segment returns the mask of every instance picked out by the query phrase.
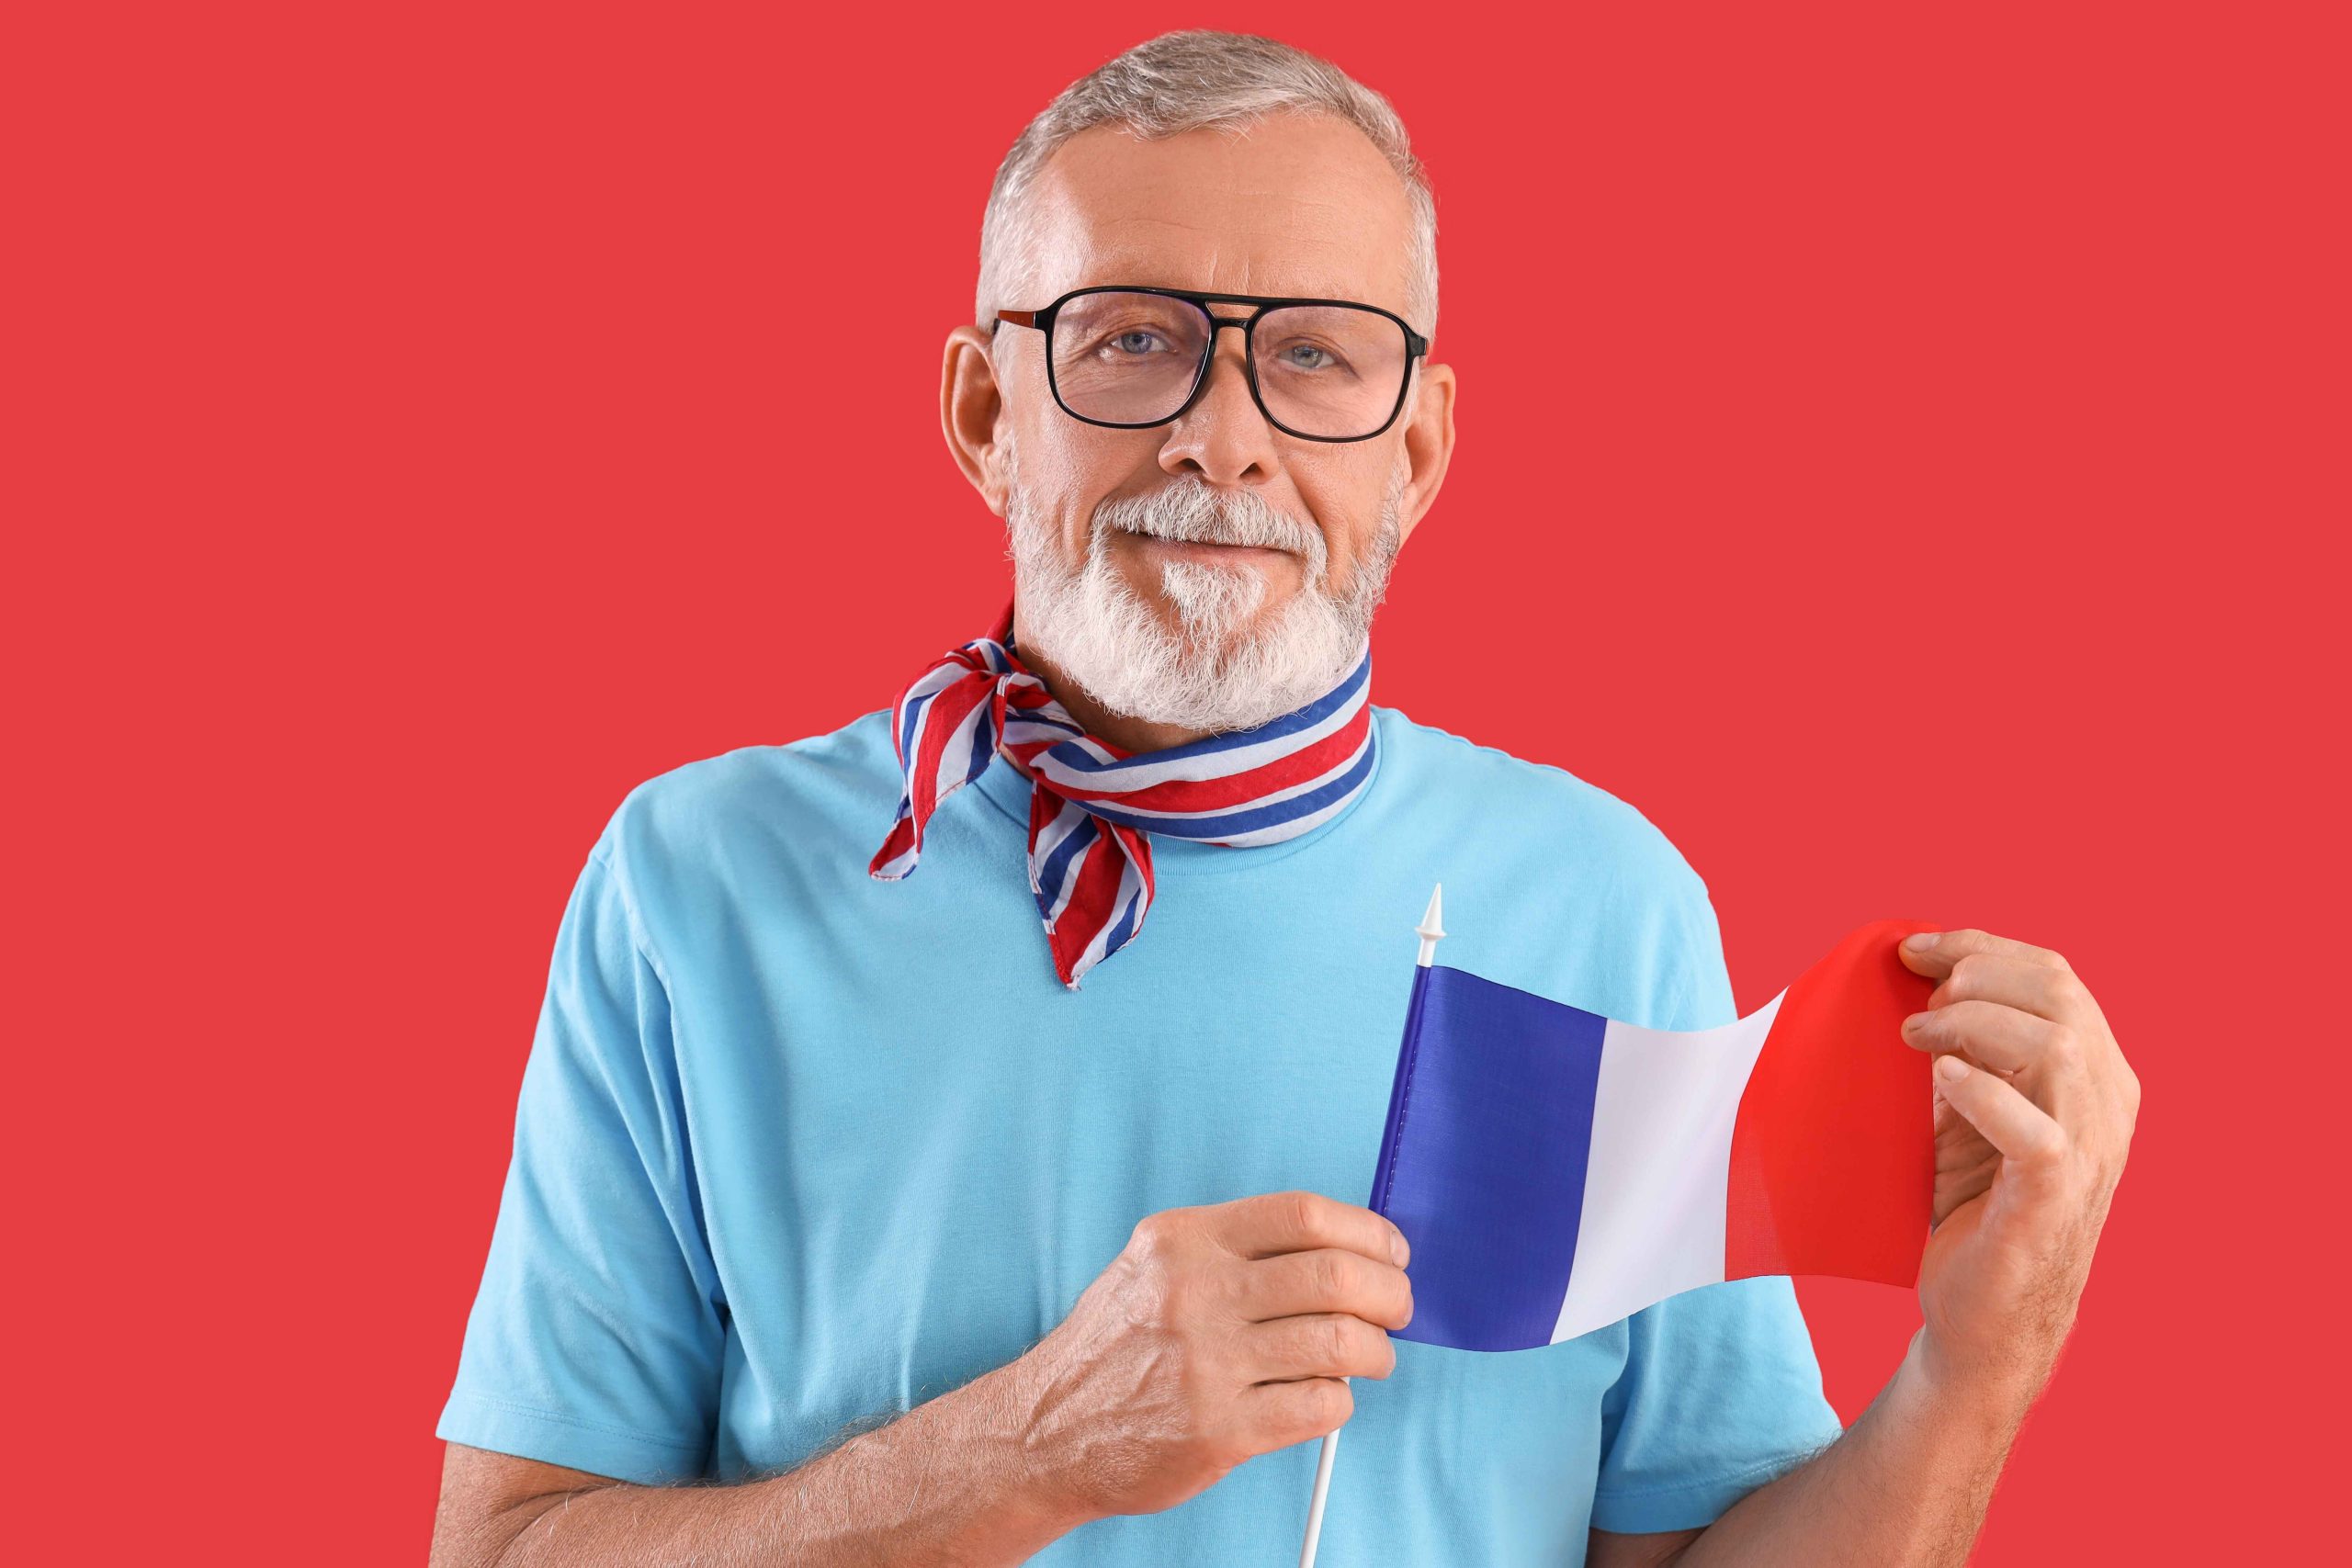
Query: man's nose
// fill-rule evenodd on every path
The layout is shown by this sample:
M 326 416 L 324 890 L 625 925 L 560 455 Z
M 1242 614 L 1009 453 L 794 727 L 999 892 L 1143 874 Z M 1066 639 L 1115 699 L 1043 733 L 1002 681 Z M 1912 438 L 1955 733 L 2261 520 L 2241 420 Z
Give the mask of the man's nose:
M 1159 457 L 1162 468 L 1171 474 L 1194 473 L 1215 484 L 1261 483 L 1272 479 L 1280 460 L 1273 430 L 1254 400 L 1248 385 L 1244 333 L 1220 331 L 1201 394 L 1171 427 Z

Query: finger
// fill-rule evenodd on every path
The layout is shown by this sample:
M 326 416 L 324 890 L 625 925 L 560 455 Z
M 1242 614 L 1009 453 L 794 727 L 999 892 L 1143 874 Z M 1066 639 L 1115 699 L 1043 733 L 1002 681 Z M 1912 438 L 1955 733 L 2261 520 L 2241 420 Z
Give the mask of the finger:
M 1936 1052 L 1963 1051 L 1979 1065 L 2010 1074 L 2035 1069 L 2050 1074 L 2080 1065 L 2070 1028 L 2010 1006 L 1983 1000 L 1961 1000 L 1910 1015 L 1903 1021 L 1903 1039 L 1914 1048 Z
M 1322 1313 L 1285 1317 L 1248 1325 L 1242 1333 L 1242 1354 L 1255 1382 L 1318 1376 L 1386 1379 L 1395 1365 L 1395 1350 L 1385 1330 L 1350 1314 Z
M 1948 931 L 1915 933 L 1905 938 L 1896 949 L 1904 963 L 1917 973 L 1933 978 L 1941 979 L 1961 960 L 1973 953 L 1987 953 L 2063 969 L 2069 967 L 2063 957 L 2052 951 L 1973 929 Z
M 1403 1269 L 1341 1248 L 1324 1248 L 1250 1261 L 1241 1266 L 1239 1302 L 1245 1318 L 1254 1322 L 1318 1312 L 1344 1312 L 1388 1328 L 1403 1328 L 1410 1319 L 1412 1305 L 1410 1281 Z
M 1352 1394 L 1346 1382 L 1330 1377 L 1260 1382 L 1242 1392 L 1243 1403 L 1268 1451 L 1320 1437 L 1344 1425 L 1353 1413 Z
M 2001 1156 L 1939 1092 L 1935 1103 L 1935 1205 L 1939 1216 L 1988 1190 L 2001 1164 Z
M 1936 1061 L 1935 1080 L 1949 1105 L 1984 1136 L 2003 1156 L 2003 1175 L 2030 1184 L 2055 1178 L 2062 1171 L 2070 1143 L 2062 1125 L 2030 1100 L 2019 1089 L 1994 1074 L 1974 1069 L 1958 1055 L 1946 1055 Z
M 1960 960 L 1928 998 L 1929 1008 L 1962 1000 L 1983 1000 L 2007 1006 L 2095 1033 L 2105 1029 L 2104 1018 L 2089 991 L 2071 970 L 2049 967 L 2003 956 L 1978 953 Z
M 1285 1191 L 1239 1200 L 1219 1206 L 1211 1224 L 1212 1234 L 1237 1255 L 1250 1259 L 1325 1247 L 1341 1247 L 1370 1258 L 1404 1267 L 1409 1247 L 1395 1224 L 1367 1209 L 1306 1191 Z

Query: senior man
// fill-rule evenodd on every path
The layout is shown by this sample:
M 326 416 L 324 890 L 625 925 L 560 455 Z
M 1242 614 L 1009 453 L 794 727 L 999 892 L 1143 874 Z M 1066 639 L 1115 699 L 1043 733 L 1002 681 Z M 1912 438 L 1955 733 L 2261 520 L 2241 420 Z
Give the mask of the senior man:
M 2054 954 L 1973 931 L 1931 938 L 1905 957 L 1940 983 L 1907 1038 L 1967 1070 L 1939 1081 L 1939 1165 L 1918 1333 L 1879 1400 L 1841 1433 L 1785 1278 L 1703 1287 L 1549 1349 L 1490 1356 L 1389 1341 L 1411 1313 L 1408 1252 L 1389 1223 L 1357 1204 L 1377 1145 L 1409 967 L 1399 944 L 1442 875 L 1476 972 L 1623 1019 L 1687 1031 L 1735 1016 L 1704 886 L 1636 811 L 1577 780 L 1370 705 L 1370 625 L 1397 551 L 1431 509 L 1453 452 L 1455 377 L 1428 357 L 1437 303 L 1432 205 L 1389 106 L 1323 62 L 1261 39 L 1191 32 L 1151 40 L 1077 82 L 1033 123 L 1002 164 L 984 220 L 978 323 L 949 334 L 942 412 L 954 457 L 1010 532 L 1014 603 L 842 730 L 690 765 L 634 791 L 594 849 L 561 926 L 491 1255 L 439 1434 L 448 1440 L 437 1563 L 1216 1563 L 1281 1560 L 1302 1522 L 1317 1437 L 1353 1418 L 1322 1550 L 1340 1563 L 1960 1563 L 2012 1437 L 2066 1334 L 2136 1112 L 2138 1088 L 2085 988 Z

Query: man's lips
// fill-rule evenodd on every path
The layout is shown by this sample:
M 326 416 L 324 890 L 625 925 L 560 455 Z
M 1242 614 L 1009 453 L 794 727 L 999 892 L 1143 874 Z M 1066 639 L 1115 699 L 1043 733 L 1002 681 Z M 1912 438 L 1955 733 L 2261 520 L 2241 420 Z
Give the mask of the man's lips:
M 1291 552 L 1262 547 L 1216 544 L 1176 540 L 1136 533 L 1133 536 L 1145 547 L 1195 559 L 1228 561 L 1251 561 L 1261 564 L 1281 558 Z

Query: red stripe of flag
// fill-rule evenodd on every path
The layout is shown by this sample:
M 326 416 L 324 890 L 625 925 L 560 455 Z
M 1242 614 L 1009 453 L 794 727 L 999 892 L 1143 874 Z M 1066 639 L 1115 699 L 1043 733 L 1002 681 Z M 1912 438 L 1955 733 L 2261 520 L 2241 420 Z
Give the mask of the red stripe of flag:
M 1916 1284 L 1932 1212 L 1934 1157 L 1931 1061 L 1900 1037 L 1901 1019 L 1924 1008 L 1933 985 L 1903 965 L 1895 948 L 1904 935 L 1941 928 L 1919 920 L 1883 920 L 1860 927 L 1788 988 L 1738 1105 L 1732 1143 L 1726 1220 L 1725 1279 L 1783 1274 L 1822 1274 L 1907 1286 Z

